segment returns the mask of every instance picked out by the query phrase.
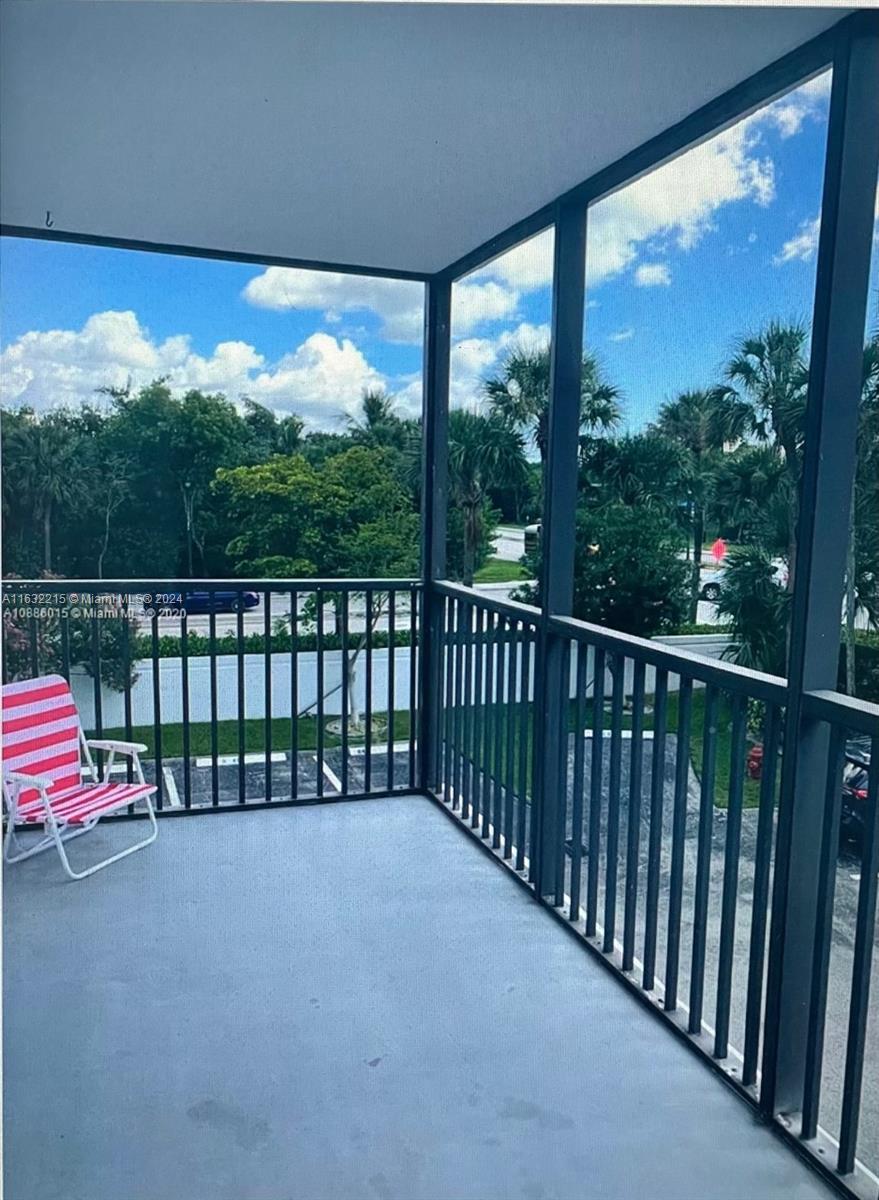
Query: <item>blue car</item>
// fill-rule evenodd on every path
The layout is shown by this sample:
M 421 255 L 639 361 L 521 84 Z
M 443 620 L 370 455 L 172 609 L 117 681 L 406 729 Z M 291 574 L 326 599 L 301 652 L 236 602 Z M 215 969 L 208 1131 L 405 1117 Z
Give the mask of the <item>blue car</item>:
M 259 595 L 253 591 L 217 590 L 215 591 L 191 591 L 183 593 L 183 605 L 187 614 L 230 613 L 248 610 L 258 606 L 260 601 Z

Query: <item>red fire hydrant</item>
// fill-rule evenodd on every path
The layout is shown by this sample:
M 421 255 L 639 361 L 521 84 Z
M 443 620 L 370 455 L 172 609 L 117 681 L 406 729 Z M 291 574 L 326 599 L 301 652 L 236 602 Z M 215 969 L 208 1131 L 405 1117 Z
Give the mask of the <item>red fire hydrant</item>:
M 747 770 L 749 778 L 753 780 L 759 780 L 761 777 L 764 750 L 762 744 L 756 744 L 751 749 L 748 755 L 747 762 Z

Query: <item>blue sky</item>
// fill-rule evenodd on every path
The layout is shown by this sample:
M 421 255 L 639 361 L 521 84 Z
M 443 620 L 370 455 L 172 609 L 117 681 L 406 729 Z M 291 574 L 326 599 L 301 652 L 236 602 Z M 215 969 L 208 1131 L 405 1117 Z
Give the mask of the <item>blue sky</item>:
M 159 374 L 169 375 L 173 386 L 222 390 L 234 400 L 248 394 L 281 412 L 299 411 L 313 427 L 334 428 L 356 407 L 363 387 L 382 385 L 398 395 L 401 407 L 415 413 L 420 403 L 422 285 L 417 284 L 16 239 L 4 239 L 1 303 L 3 402 L 42 408 L 91 400 L 101 383 L 142 383 Z M 677 392 L 716 381 L 735 338 L 773 317 L 808 318 L 811 309 L 829 88 L 822 76 L 594 207 L 589 216 L 587 342 L 625 398 L 626 424 L 636 429 L 653 417 L 660 403 Z M 552 249 L 550 235 L 542 235 L 457 284 L 453 296 L 453 403 L 474 403 L 484 375 L 498 368 L 511 344 L 547 338 Z

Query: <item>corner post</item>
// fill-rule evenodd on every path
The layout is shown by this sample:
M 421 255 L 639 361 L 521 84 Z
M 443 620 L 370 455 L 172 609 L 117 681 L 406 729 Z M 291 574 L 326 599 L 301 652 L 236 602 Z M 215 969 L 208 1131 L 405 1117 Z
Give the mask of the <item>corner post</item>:
M 799 1113 L 802 1105 L 813 946 L 817 919 L 817 884 L 829 741 L 828 728 L 803 714 L 803 696 L 812 689 L 836 689 L 846 548 L 856 456 L 856 441 L 879 149 L 879 14 L 863 12 L 862 19 L 843 28 L 834 58 L 815 295 L 788 670 L 788 688 L 769 957 L 761 1095 L 761 1105 L 768 1116 Z
M 559 204 L 554 223 L 554 253 L 552 298 L 548 446 L 543 487 L 542 542 L 540 585 L 541 608 L 535 686 L 535 743 L 533 792 L 537 809 L 536 846 L 532 848 L 532 869 L 536 893 L 562 903 L 563 877 L 561 847 L 563 811 L 567 776 L 567 715 L 568 681 L 565 675 L 564 643 L 549 631 L 549 616 L 572 614 L 582 374 L 587 204 L 583 201 Z
M 421 571 L 420 683 L 418 780 L 423 791 L 435 790 L 438 780 L 438 733 L 441 714 L 442 604 L 432 587 L 433 582 L 445 576 L 448 491 L 448 424 L 451 302 L 451 278 L 435 277 L 426 283 L 423 364 L 423 416 L 421 508 L 422 520 Z

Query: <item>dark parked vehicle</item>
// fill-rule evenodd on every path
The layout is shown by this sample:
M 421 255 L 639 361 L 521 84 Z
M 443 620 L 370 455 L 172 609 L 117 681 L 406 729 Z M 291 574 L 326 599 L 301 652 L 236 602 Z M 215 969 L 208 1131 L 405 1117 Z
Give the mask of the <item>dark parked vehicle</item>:
M 260 599 L 258 594 L 251 591 L 220 590 L 211 592 L 205 591 L 190 591 L 183 594 L 182 602 L 187 614 L 231 613 L 248 610 L 259 605 Z
M 849 740 L 846 744 L 842 784 L 842 804 L 839 840 L 856 844 L 860 848 L 863 844 L 866 820 L 871 759 L 870 739 L 865 736 L 858 736 Z

